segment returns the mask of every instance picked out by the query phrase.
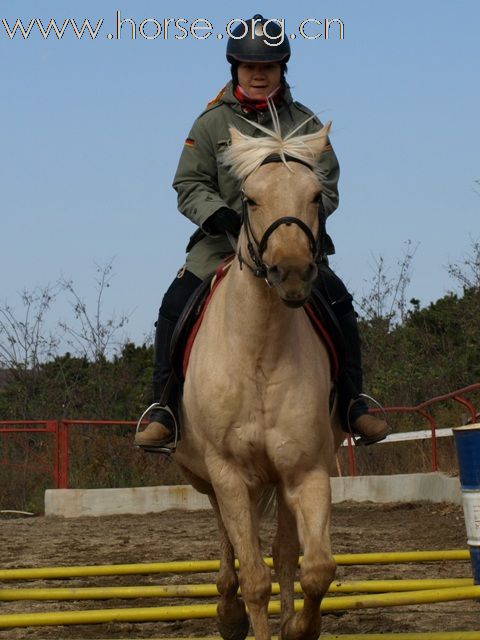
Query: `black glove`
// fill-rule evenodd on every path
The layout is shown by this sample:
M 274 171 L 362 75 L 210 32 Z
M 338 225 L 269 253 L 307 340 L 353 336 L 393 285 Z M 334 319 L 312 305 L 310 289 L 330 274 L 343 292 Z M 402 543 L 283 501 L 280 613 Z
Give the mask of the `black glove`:
M 241 227 L 241 222 L 240 217 L 237 212 L 226 207 L 222 207 L 209 217 L 202 225 L 206 232 L 212 234 L 225 234 L 225 232 L 229 232 L 233 236 L 238 237 Z

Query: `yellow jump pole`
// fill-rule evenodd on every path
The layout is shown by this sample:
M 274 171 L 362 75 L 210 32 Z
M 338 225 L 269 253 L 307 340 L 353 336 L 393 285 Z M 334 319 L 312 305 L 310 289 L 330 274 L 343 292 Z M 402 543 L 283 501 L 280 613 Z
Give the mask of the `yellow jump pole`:
M 212 618 L 216 616 L 216 604 L 193 605 L 162 607 L 100 610 L 48 613 L 14 614 L 0 615 L 0 628 L 85 624 L 120 622 L 166 621 L 207 618 Z M 474 599 L 480 598 L 480 585 L 471 587 L 462 587 L 373 595 L 329 597 L 323 600 L 321 606 L 323 612 L 354 609 L 415 605 L 428 603 Z M 274 601 L 269 604 L 269 614 L 280 614 L 280 601 Z M 303 600 L 295 600 L 295 610 L 301 609 L 303 605 Z
M 216 572 L 219 568 L 219 560 L 209 561 L 182 561 L 153 563 L 82 566 L 12 569 L 0 570 L 0 581 L 28 579 L 47 579 L 81 577 L 108 575 L 123 575 L 161 573 L 193 573 Z M 333 556 L 338 565 L 393 564 L 397 563 L 469 560 L 469 550 L 444 550 L 438 551 L 400 552 L 353 554 L 341 554 Z M 273 567 L 272 558 L 266 558 L 265 561 L 269 567 Z
M 0 601 L 41 600 L 102 600 L 114 598 L 123 599 L 152 598 L 194 598 L 215 597 L 219 595 L 216 585 L 211 584 L 194 584 L 186 585 L 99 587 L 61 588 L 30 588 L 0 589 Z M 329 593 L 378 593 L 472 586 L 473 578 L 458 578 L 453 579 L 370 580 L 366 581 L 335 582 L 330 585 Z M 278 583 L 272 583 L 272 595 L 277 595 L 281 592 Z M 300 583 L 296 582 L 294 586 L 295 593 L 302 594 Z
M 106 565 L 33 568 L 0 570 L 0 581 L 13 580 L 49 579 L 98 576 L 167 573 L 193 573 L 216 572 L 219 568 L 219 560 L 203 561 L 189 562 L 182 561 L 159 563 L 150 563 Z
M 331 593 L 375 593 L 400 592 L 437 589 L 473 586 L 473 578 L 447 578 L 443 579 L 412 579 L 378 580 L 354 581 L 338 582 L 334 581 L 330 586 L 328 591 Z M 299 588 L 298 593 L 302 593 L 298 582 Z
M 391 564 L 417 562 L 453 561 L 470 560 L 469 550 L 439 550 L 437 551 L 392 552 L 378 553 L 350 554 L 338 554 L 334 556 L 338 565 L 357 565 L 380 564 Z
M 460 587 L 433 589 L 416 591 L 393 593 L 372 594 L 357 596 L 343 596 L 326 598 L 322 601 L 321 610 L 325 612 L 340 610 L 401 606 L 436 603 L 441 602 L 476 599 L 480 597 L 480 586 L 471 586 L 469 587 Z M 296 600 L 295 604 L 296 611 L 301 608 L 302 601 Z

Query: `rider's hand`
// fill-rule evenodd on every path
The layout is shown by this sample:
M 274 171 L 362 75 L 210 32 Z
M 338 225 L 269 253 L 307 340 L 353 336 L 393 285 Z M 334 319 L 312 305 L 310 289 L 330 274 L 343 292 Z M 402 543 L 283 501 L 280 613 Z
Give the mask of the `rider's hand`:
M 222 207 L 209 217 L 203 224 L 203 228 L 207 233 L 215 235 L 218 234 L 224 234 L 228 231 L 232 236 L 238 237 L 240 231 L 241 225 L 240 217 L 237 212 L 226 207 Z

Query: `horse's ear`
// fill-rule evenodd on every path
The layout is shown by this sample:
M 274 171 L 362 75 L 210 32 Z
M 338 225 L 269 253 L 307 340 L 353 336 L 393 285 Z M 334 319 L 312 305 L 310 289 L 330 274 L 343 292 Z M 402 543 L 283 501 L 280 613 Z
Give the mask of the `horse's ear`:
M 332 121 L 328 121 L 313 139 L 306 144 L 317 159 L 329 144 L 328 135 L 332 125 Z
M 243 137 L 241 133 L 234 127 L 229 127 L 229 130 L 231 138 L 231 144 L 234 145 L 238 143 L 242 140 Z

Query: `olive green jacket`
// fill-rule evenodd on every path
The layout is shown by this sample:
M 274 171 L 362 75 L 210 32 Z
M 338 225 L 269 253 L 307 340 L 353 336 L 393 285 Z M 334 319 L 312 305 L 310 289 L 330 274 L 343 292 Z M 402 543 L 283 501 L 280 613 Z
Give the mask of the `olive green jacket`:
M 198 277 L 203 279 L 213 274 L 221 260 L 233 251 L 226 237 L 208 235 L 203 228 L 204 222 L 220 208 L 227 207 L 241 213 L 241 182 L 219 162 L 219 154 L 230 142 L 229 127 L 234 126 L 243 133 L 256 137 L 265 135 L 247 121 L 251 120 L 272 128 L 270 112 L 244 113 L 240 104 L 233 94 L 233 89 L 231 81 L 207 107 L 194 123 L 185 144 L 174 179 L 173 185 L 178 195 L 178 209 L 205 233 L 195 233 L 195 243 L 189 243 L 186 267 Z M 339 165 L 335 154 L 330 144 L 320 158 L 323 206 L 328 217 L 338 206 L 338 189 Z M 287 133 L 313 114 L 308 108 L 293 100 L 287 86 L 282 102 L 277 108 L 282 131 Z M 305 124 L 298 134 L 308 134 L 318 130 L 323 126 L 316 117 Z

